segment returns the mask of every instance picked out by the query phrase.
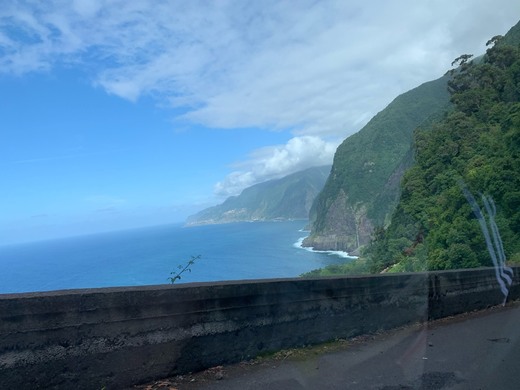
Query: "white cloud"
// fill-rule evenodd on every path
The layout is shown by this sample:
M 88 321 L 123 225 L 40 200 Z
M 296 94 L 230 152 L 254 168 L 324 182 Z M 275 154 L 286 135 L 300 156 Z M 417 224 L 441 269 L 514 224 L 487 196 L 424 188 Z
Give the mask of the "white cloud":
M 520 13 L 520 3 L 516 0 L 492 2 L 475 0 L 415 2 L 410 1 L 374 2 L 333 0 L 318 2 L 310 1 L 219 1 L 213 2 L 187 1 L 181 2 L 76 0 L 71 1 L 22 2 L 8 1 L 0 13 L 0 65 L 3 71 L 18 73 L 48 69 L 60 62 L 75 62 L 93 70 L 97 83 L 111 93 L 134 101 L 144 94 L 150 94 L 173 105 L 187 106 L 187 112 L 181 119 L 211 127 L 237 128 L 256 127 L 271 129 L 291 129 L 297 134 L 344 136 L 355 131 L 398 94 L 420 83 L 442 75 L 453 58 L 464 52 L 482 52 L 486 39 L 512 25 Z
M 28 1 L 4 0 L 0 12 L 0 72 L 20 74 L 51 69 L 58 64 L 71 64 L 85 68 L 93 77 L 93 82 L 112 94 L 134 101 L 147 94 L 155 97 L 159 104 L 183 109 L 185 113 L 176 119 L 178 126 L 201 125 L 214 128 L 258 128 L 290 131 L 296 138 L 284 146 L 265 149 L 262 156 L 253 156 L 242 168 L 217 185 L 218 193 L 233 193 L 247 185 L 311 164 L 318 165 L 323 160 L 312 147 L 324 139 L 345 137 L 360 129 L 369 119 L 399 94 L 423 82 L 439 77 L 448 69 L 452 59 L 463 53 L 482 53 L 490 36 L 503 33 L 519 19 L 520 4 L 519 0 L 460 0 L 414 1 L 314 0 L 212 1 L 183 1 L 173 2 L 110 0 L 80 0 Z M 301 141 L 303 146 L 299 148 L 293 145 Z
M 231 173 L 222 181 L 217 183 L 214 189 L 216 195 L 221 196 L 237 195 L 245 188 L 257 183 L 280 177 L 314 166 L 318 166 L 332 164 L 333 155 L 339 143 L 332 142 L 325 142 L 321 138 L 314 136 L 303 136 L 291 138 L 285 145 L 281 145 L 259 149 L 252 153 L 248 161 L 239 163 L 234 166 L 239 169 Z

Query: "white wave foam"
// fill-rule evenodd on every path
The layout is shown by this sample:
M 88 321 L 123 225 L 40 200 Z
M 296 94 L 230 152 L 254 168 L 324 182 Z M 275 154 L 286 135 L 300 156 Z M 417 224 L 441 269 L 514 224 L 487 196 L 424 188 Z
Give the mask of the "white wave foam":
M 312 247 L 305 247 L 302 245 L 304 240 L 307 236 L 305 236 L 300 238 L 299 237 L 298 241 L 293 244 L 294 247 L 305 250 L 310 252 L 319 253 L 324 253 L 329 255 L 336 256 L 343 258 L 353 259 L 357 259 L 359 257 L 350 255 L 346 252 L 342 251 L 330 251 L 316 250 Z

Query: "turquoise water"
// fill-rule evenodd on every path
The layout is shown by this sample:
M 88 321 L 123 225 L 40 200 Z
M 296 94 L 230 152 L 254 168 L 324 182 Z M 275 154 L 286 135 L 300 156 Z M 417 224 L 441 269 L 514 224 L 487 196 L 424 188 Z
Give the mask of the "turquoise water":
M 345 262 L 344 253 L 320 253 L 302 249 L 298 244 L 306 234 L 302 229 L 308 221 L 289 221 L 284 222 L 232 223 L 233 224 L 200 226 L 186 228 L 179 224 L 115 232 L 56 240 L 0 247 L 0 293 L 39 291 L 63 289 L 117 286 L 132 286 L 169 283 L 167 279 L 172 271 L 177 271 L 177 266 L 184 264 L 193 256 L 202 256 L 191 268 L 191 272 L 183 274 L 180 282 L 185 282 L 295 277 L 305 272 L 331 264 Z

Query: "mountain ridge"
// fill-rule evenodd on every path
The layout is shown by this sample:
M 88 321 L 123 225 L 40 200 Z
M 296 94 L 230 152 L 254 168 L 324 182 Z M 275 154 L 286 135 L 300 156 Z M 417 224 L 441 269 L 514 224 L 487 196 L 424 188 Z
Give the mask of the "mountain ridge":
M 240 195 L 227 198 L 223 203 L 203 210 L 189 217 L 186 221 L 187 226 L 228 223 L 235 222 L 266 221 L 301 219 L 308 219 L 309 211 L 315 197 L 323 187 L 330 171 L 330 166 L 311 167 L 284 177 L 263 182 L 244 189 Z
M 447 84 L 449 76 L 445 75 L 439 79 L 428 82 L 398 96 L 383 110 L 377 114 L 358 132 L 345 139 L 336 151 L 330 177 L 311 208 L 311 233 L 303 245 L 322 250 L 340 250 L 355 254 L 359 248 L 369 242 L 374 227 L 387 222 L 398 200 L 399 182 L 406 168 L 411 165 L 413 158 L 411 148 L 413 131 L 416 127 L 433 120 L 447 110 L 450 105 Z
M 453 72 L 447 72 L 444 76 L 428 82 L 398 96 L 383 110 L 376 115 L 360 131 L 345 139 L 336 152 L 330 176 L 323 190 L 317 197 L 311 209 L 311 232 L 302 245 L 323 250 L 340 250 L 359 255 L 360 249 L 371 241 L 374 231 L 379 227 L 387 227 L 400 197 L 400 182 L 405 173 L 414 163 L 413 132 L 419 128 L 428 128 L 433 123 L 445 117 L 453 108 L 448 89 L 448 83 L 453 77 Z M 498 45 L 517 44 L 520 39 L 520 21 L 499 41 Z M 472 62 L 483 61 L 480 56 Z
M 465 64 L 450 82 L 451 99 L 455 107 L 442 121 L 436 122 L 430 129 L 416 130 L 414 139 L 415 163 L 405 174 L 401 185 L 402 193 L 389 227 L 377 231 L 373 241 L 362 251 L 368 270 L 372 272 L 426 271 L 487 266 L 504 267 L 506 260 L 516 263 L 520 262 L 520 84 L 520 23 L 513 28 L 513 38 L 507 39 L 493 37 L 482 62 Z M 489 225 L 493 235 L 485 236 Z

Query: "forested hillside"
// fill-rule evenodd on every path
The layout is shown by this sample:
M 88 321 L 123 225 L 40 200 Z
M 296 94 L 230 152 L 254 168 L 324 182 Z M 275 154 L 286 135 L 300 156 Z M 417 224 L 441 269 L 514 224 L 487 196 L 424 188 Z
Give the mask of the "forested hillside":
M 230 197 L 220 205 L 208 208 L 188 218 L 187 225 L 215 224 L 242 221 L 264 221 L 298 219 L 307 219 L 311 205 L 316 196 L 323 187 L 330 172 L 330 166 L 311 168 L 277 179 L 258 184 L 244 189 L 240 195 Z
M 366 249 L 364 253 L 368 270 L 376 272 L 386 269 L 413 271 L 476 267 L 492 265 L 481 228 L 462 190 L 466 187 L 475 197 L 481 209 L 486 210 L 481 193 L 496 205 L 496 222 L 506 256 L 509 260 L 520 261 L 520 46 L 509 38 L 501 41 L 500 37 L 496 37 L 488 42 L 490 46 L 481 64 L 474 64 L 462 57 L 462 66 L 449 84 L 454 109 L 441 121 L 433 124 L 429 128 L 417 130 L 414 135 L 415 153 L 415 164 L 403 177 L 401 197 L 389 227 L 377 229 L 374 240 Z
M 343 250 L 353 254 L 358 254 L 360 249 L 370 242 L 376 226 L 387 227 L 399 197 L 399 184 L 405 171 L 413 162 L 412 144 L 414 131 L 419 127 L 424 129 L 440 119 L 451 109 L 447 83 L 452 76 L 448 74 L 441 78 L 424 84 L 398 97 L 357 133 L 347 138 L 336 151 L 331 174 L 323 190 L 316 199 L 310 213 L 311 233 L 303 245 L 324 250 Z M 499 45 L 518 45 L 520 38 L 520 24 L 516 24 L 503 38 Z
M 399 96 L 371 120 L 363 129 L 349 137 L 339 146 L 336 152 L 331 173 L 323 190 L 316 199 L 311 210 L 311 235 L 305 240 L 304 245 L 324 250 L 341 250 L 353 253 L 361 246 L 369 243 L 374 227 L 388 222 L 397 202 L 399 194 L 399 184 L 405 169 L 412 164 L 411 148 L 413 131 L 420 125 L 426 125 L 432 121 L 441 117 L 450 105 L 447 89 L 448 75 L 424 84 Z

